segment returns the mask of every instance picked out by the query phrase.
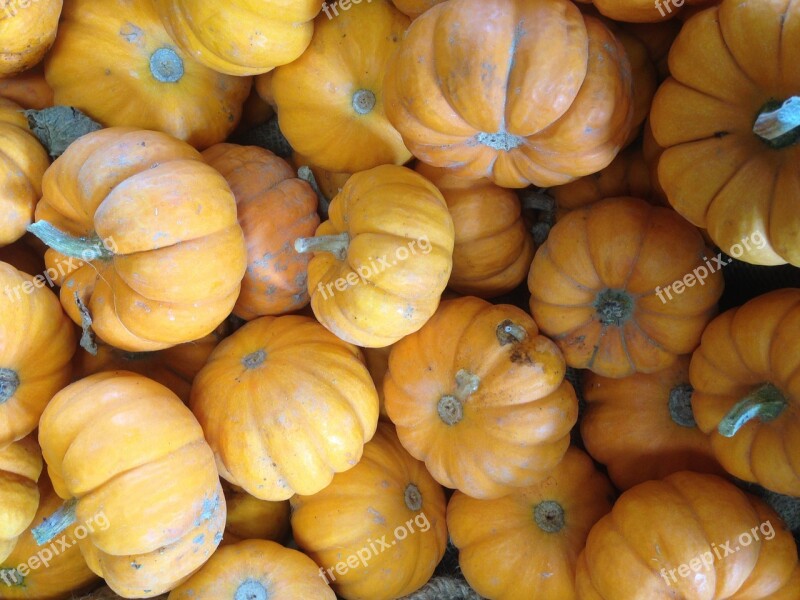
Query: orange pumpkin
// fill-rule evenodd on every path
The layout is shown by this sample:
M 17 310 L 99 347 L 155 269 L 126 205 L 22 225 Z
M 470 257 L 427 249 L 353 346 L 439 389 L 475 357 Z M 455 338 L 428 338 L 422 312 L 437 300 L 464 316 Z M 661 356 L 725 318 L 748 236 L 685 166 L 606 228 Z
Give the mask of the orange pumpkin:
M 55 39 L 62 7 L 62 0 L 16 0 L 4 2 L 0 14 L 0 74 L 0 78 L 17 74 L 37 64 L 43 57 Z
M 288 500 L 273 502 L 261 500 L 249 494 L 240 488 L 222 480 L 222 487 L 226 498 L 227 512 L 224 536 L 221 545 L 236 543 L 248 539 L 259 539 L 272 540 L 280 543 L 287 540 L 290 530 L 290 505 Z
M 416 18 L 435 5 L 445 1 L 443 0 L 392 0 L 394 6 L 404 14 L 412 19 Z
M 53 106 L 53 92 L 44 78 L 42 64 L 23 72 L 13 77 L 8 77 L 0 80 L 0 96 L 8 99 L 27 109 L 34 109 L 39 110 Z
M 0 449 L 0 507 L 0 562 L 5 561 L 15 547 L 18 538 L 28 527 L 34 519 L 40 499 L 37 483 L 43 466 L 41 451 L 34 436 L 31 435 Z
M 711 4 L 716 0 L 655 0 L 597 0 L 576 0 L 580 2 L 592 2 L 599 12 L 609 18 L 618 21 L 637 23 L 651 23 L 671 19 L 681 14 L 685 4 L 687 11 L 689 7 L 701 7 Z
M 548 186 L 562 184 L 606 167 L 629 136 L 633 117 L 631 68 L 623 47 L 599 20 L 583 15 L 569 0 L 455 0 L 438 4 L 414 20 L 387 69 L 384 91 L 387 115 L 415 157 L 431 165 L 452 169 L 456 174 L 473 178 L 487 177 L 502 187 Z
M 577 401 L 571 384 L 564 380 L 565 370 L 564 358 L 554 343 L 542 335 L 529 315 L 518 308 L 508 305 L 492 305 L 473 296 L 443 302 L 433 318 L 419 331 L 404 338 L 393 347 L 384 384 L 386 410 L 404 447 L 416 458 L 424 461 L 431 474 L 444 486 L 457 489 L 475 498 L 496 498 L 542 480 L 562 458 L 569 444 L 569 432 L 577 418 Z
M 385 408 L 385 398 L 383 390 L 383 383 L 385 375 L 388 370 L 388 363 L 391 350 L 394 346 L 390 346 L 375 348 L 362 348 L 363 353 L 366 365 L 375 384 L 379 399 L 380 411 L 380 419 L 386 421 L 390 421 Z
M 670 20 L 653 23 L 619 23 L 620 28 L 636 37 L 647 48 L 649 57 L 656 69 L 659 82 L 669 77 L 668 54 L 674 40 L 681 28 L 681 22 L 677 19 Z

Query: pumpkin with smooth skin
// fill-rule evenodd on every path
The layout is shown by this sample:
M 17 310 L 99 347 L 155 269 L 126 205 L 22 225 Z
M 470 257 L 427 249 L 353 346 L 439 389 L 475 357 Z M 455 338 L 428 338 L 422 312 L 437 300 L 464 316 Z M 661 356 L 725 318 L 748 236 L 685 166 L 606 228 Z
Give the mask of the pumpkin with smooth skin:
M 563 459 L 543 482 L 516 490 L 501 498 L 492 500 L 474 499 L 459 491 L 454 492 L 447 506 L 447 523 L 450 536 L 458 551 L 459 566 L 471 587 L 482 596 L 499 600 L 576 600 L 574 576 L 577 558 L 594 523 L 610 511 L 614 502 L 615 492 L 607 477 L 596 469 L 590 457 L 577 448 L 570 447 Z
M 53 106 L 53 92 L 44 78 L 42 64 L 14 76 L 0 79 L 0 97 L 6 98 L 18 104 L 24 108 L 39 110 Z
M 188 2 L 176 0 L 155 0 L 154 4 L 162 22 L 174 41 L 191 57 L 214 71 L 236 76 L 253 75 L 266 72 L 278 65 L 286 64 L 298 58 L 309 45 L 313 31 L 313 19 L 320 12 L 321 3 L 317 0 L 301 0 L 288 3 L 280 0 L 237 0 L 225 3 L 223 11 L 216 0 L 192 0 Z
M 330 171 L 354 173 L 384 164 L 403 164 L 411 158 L 399 134 L 389 122 L 385 114 L 383 80 L 387 62 L 396 49 L 409 23 L 409 19 L 395 8 L 389 0 L 373 0 L 353 5 L 332 19 L 321 13 L 316 19 L 314 33 L 310 46 L 299 58 L 290 64 L 278 67 L 271 75 L 271 89 L 281 130 L 293 148 L 316 165 Z
M 70 318 L 109 344 L 128 352 L 153 351 L 198 339 L 212 332 L 229 314 L 237 298 L 246 265 L 245 240 L 237 218 L 235 199 L 224 177 L 203 161 L 200 153 L 187 144 L 160 132 L 111 127 L 83 136 L 49 167 L 43 179 L 43 196 L 36 208 L 36 223 L 28 228 L 51 247 L 46 256 L 49 267 L 55 262 L 70 263 L 69 257 L 93 259 L 76 263 L 60 282 L 62 303 Z
M 668 367 L 682 354 L 690 353 L 698 345 L 703 329 L 715 314 L 724 283 L 721 272 L 709 261 L 713 253 L 705 244 L 700 232 L 670 209 L 650 205 L 641 199 L 621 197 L 607 199 L 569 213 L 553 226 L 545 243 L 536 252 L 528 279 L 532 315 L 544 334 L 552 337 L 562 351 L 569 366 L 589 370 L 607 377 L 625 377 L 636 372 L 651 373 Z
M 404 338 L 393 347 L 384 384 L 386 410 L 404 447 L 417 459 L 423 460 L 434 478 L 446 487 L 457 489 L 475 498 L 492 499 L 543 480 L 562 458 L 569 444 L 569 433 L 577 418 L 577 400 L 571 384 L 563 378 L 566 370 L 563 355 L 553 342 L 542 335 L 530 315 L 512 305 L 493 305 L 475 296 L 443 301 L 434 316 L 421 330 Z
M 669 475 L 663 479 L 644 482 L 624 492 L 616 502 L 611 512 L 600 519 L 592 528 L 577 563 L 576 584 L 579 600 L 621 600 L 689 598 L 695 599 L 766 600 L 790 600 L 797 597 L 798 565 L 797 549 L 791 534 L 774 511 L 762 501 L 741 491 L 731 483 L 717 476 L 684 471 Z
M 55 40 L 62 7 L 62 0 L 9 0 L 4 2 L 0 14 L 0 77 L 15 75 L 37 64 L 43 57 Z
M 693 389 L 689 383 L 689 355 L 683 355 L 667 368 L 651 374 L 638 373 L 619 379 L 604 377 L 588 372 L 583 374 L 583 397 L 587 405 L 580 421 L 581 438 L 588 452 L 593 458 L 607 467 L 609 476 L 618 489 L 624 490 L 648 480 L 662 478 L 671 473 L 684 470 L 724 475 L 724 471 L 714 457 L 709 440 L 698 427 L 692 412 Z
M 40 499 L 37 483 L 43 467 L 41 451 L 34 435 L 30 435 L 1 449 L 0 450 L 0 562 L 5 561 L 15 547 L 18 538 L 28 528 L 36 514 Z
M 689 375 L 694 390 L 692 404 L 697 424 L 710 438 L 714 454 L 727 471 L 738 478 L 756 483 L 772 491 L 793 496 L 800 496 L 800 382 L 796 376 L 800 367 L 800 343 L 796 340 L 800 329 L 800 289 L 788 288 L 761 295 L 738 307 L 725 312 L 710 323 L 704 332 L 700 345 L 692 356 Z
M 362 346 L 377 347 L 389 345 L 420 328 L 434 314 L 451 273 L 454 242 L 453 222 L 442 194 L 431 182 L 408 168 L 391 165 L 384 165 L 352 175 L 340 193 L 331 201 L 328 219 L 319 226 L 314 238 L 298 239 L 295 243 L 296 250 L 315 253 L 308 266 L 308 284 L 314 316 L 327 328 L 345 341 Z
M 230 76 L 213 71 L 176 46 L 161 23 L 152 2 L 134 2 L 126 0 L 69 0 L 64 9 L 57 39 L 45 62 L 45 78 L 54 91 L 55 104 L 75 107 L 107 127 L 123 126 L 162 131 L 202 149 L 224 140 L 236 126 L 251 86 L 251 78 Z
M 569 0 L 453 0 L 438 4 L 413 21 L 398 50 L 389 63 L 384 84 L 386 114 L 414 156 L 431 165 L 452 169 L 458 175 L 473 178 L 488 178 L 501 187 L 521 188 L 532 184 L 542 187 L 558 185 L 607 167 L 629 136 L 633 117 L 631 68 L 623 46 L 599 20 L 582 14 Z
M 289 164 L 268 150 L 254 146 L 241 146 L 233 144 L 218 144 L 202 152 L 204 159 L 224 176 L 236 198 L 238 221 L 242 228 L 247 248 L 247 267 L 239 296 L 233 310 L 234 314 L 246 320 L 265 315 L 277 315 L 300 309 L 309 301 L 307 284 L 309 256 L 296 252 L 293 245 L 296 238 L 313 235 L 319 224 L 316 195 L 309 184 L 297 178 Z
M 288 500 L 280 501 L 267 501 L 256 498 L 238 487 L 222 479 L 222 486 L 226 499 L 227 513 L 224 536 L 221 545 L 236 543 L 248 539 L 261 539 L 270 540 L 281 543 L 287 540 L 290 530 L 290 505 Z
M 208 559 L 220 542 L 225 521 L 226 506 L 212 452 L 196 419 L 178 397 L 163 385 L 140 375 L 123 370 L 94 374 L 68 386 L 55 395 L 40 418 L 39 439 L 54 489 L 62 498 L 72 499 L 75 518 L 80 525 L 104 517 L 109 526 L 92 528 L 78 542 L 89 567 L 117 593 L 128 598 L 150 598 L 171 589 L 189 577 Z M 41 533 L 55 535 L 50 524 Z
M 800 193 L 800 175 L 796 167 L 800 159 L 800 75 L 795 64 L 796 49 L 800 46 L 800 5 L 776 0 L 755 3 L 724 0 L 720 5 L 694 15 L 684 25 L 669 54 L 671 77 L 661 85 L 654 99 L 650 120 L 655 141 L 665 149 L 658 162 L 658 177 L 672 206 L 691 223 L 704 228 L 723 252 L 747 263 L 763 265 L 800 264 L 800 217 L 795 200 Z M 742 241 L 758 234 L 767 242 L 742 248 Z M 750 41 L 758 39 L 757 49 Z
M 380 423 L 374 438 L 365 446 L 363 458 L 353 469 L 336 475 L 330 485 L 320 492 L 310 496 L 298 495 L 292 498 L 292 531 L 297 545 L 322 568 L 320 574 L 339 595 L 350 600 L 390 600 L 406 596 L 427 583 L 444 554 L 447 541 L 447 532 L 445 516 L 446 502 L 443 489 L 426 470 L 424 464 L 410 456 L 400 443 L 391 424 Z
M 358 348 L 342 341 L 310 317 L 289 315 L 278 317 L 261 317 L 248 323 L 220 343 L 195 379 L 189 405 L 202 426 L 208 441 L 214 451 L 221 476 L 259 499 L 275 501 L 288 499 L 296 493 L 313 494 L 327 486 L 335 474 L 352 468 L 361 457 L 364 444 L 373 436 L 378 419 L 378 400 L 376 391 Z

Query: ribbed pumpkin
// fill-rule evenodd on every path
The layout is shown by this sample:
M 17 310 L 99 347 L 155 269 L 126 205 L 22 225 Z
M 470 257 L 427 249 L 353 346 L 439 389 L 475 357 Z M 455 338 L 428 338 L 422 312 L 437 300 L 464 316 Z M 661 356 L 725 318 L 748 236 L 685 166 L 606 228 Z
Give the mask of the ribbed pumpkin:
M 287 540 L 290 530 L 290 505 L 288 500 L 271 502 L 256 498 L 238 487 L 222 479 L 222 485 L 226 500 L 227 510 L 225 529 L 222 545 L 232 544 L 248 539 L 260 539 L 271 540 L 281 543 Z
M 472 588 L 484 597 L 500 600 L 576 600 L 574 576 L 577 558 L 584 545 L 589 531 L 596 521 L 611 510 L 615 495 L 612 485 L 606 477 L 596 469 L 589 456 L 572 446 L 549 476 L 541 483 L 515 490 L 508 495 L 494 500 L 477 500 L 456 490 L 447 506 L 447 525 L 453 544 L 459 549 L 458 558 L 461 570 Z
M 6 98 L 18 104 L 24 108 L 40 110 L 53 105 L 53 92 L 44 78 L 42 64 L 28 70 L 13 77 L 0 78 L 0 97 Z
M 152 2 L 135 2 L 127 0 L 70 0 L 64 8 L 57 39 L 45 62 L 45 77 L 54 92 L 56 104 L 75 107 L 106 126 L 127 126 L 166 132 L 201 149 L 222 141 L 235 127 L 251 86 L 251 79 L 220 74 L 201 64 L 175 45 L 160 21 Z
M 279 317 L 262 317 L 250 322 L 220 343 L 193 382 L 190 405 L 215 453 L 220 473 L 223 478 L 262 500 L 286 500 L 296 493 L 314 494 L 329 484 L 335 473 L 351 469 L 360 459 L 364 444 L 373 436 L 378 419 L 378 400 L 374 385 L 357 348 L 340 340 L 311 318 L 290 315 Z
M 419 331 L 404 338 L 393 347 L 389 359 L 389 370 L 384 380 L 386 409 L 404 447 L 416 458 L 423 461 L 436 480 L 447 487 L 458 489 L 475 498 L 496 498 L 542 480 L 562 458 L 569 444 L 569 432 L 577 418 L 577 401 L 571 384 L 564 380 L 565 370 L 564 358 L 554 343 L 542 335 L 530 315 L 511 305 L 492 305 L 473 296 L 443 302 L 433 318 Z
M 55 395 L 42 416 L 39 429 L 39 440 L 54 488 L 61 497 L 77 499 L 73 509 L 78 523 L 83 524 L 102 515 L 110 524 L 104 529 L 97 527 L 78 543 L 90 568 L 103 578 L 116 593 L 129 598 L 153 597 L 178 585 L 202 565 L 221 541 L 226 515 L 225 502 L 211 450 L 203 437 L 203 431 L 187 407 L 167 388 L 141 375 L 123 371 L 114 371 L 89 376 L 70 385 Z
M 755 482 L 775 492 L 800 497 L 800 381 L 797 376 L 800 365 L 800 289 L 773 290 L 717 317 L 705 330 L 699 347 L 692 356 L 689 377 L 694 390 L 692 404 L 697 424 L 710 438 L 715 455 L 725 469 L 740 479 Z
M 49 265 L 74 263 L 74 267 L 61 282 L 61 302 L 74 322 L 91 327 L 101 340 L 123 350 L 134 352 L 158 350 L 202 337 L 213 331 L 229 314 L 238 296 L 246 264 L 245 242 L 237 219 L 235 199 L 223 176 L 205 163 L 196 149 L 163 133 L 111 127 L 81 137 L 47 170 L 43 182 L 43 197 L 36 208 L 36 222 L 30 229 L 50 246 L 46 258 Z M 86 263 L 70 261 L 64 257 L 94 258 Z
M 0 14 L 0 77 L 15 75 L 37 64 L 44 56 L 56 37 L 62 6 L 62 0 L 7 0 L 3 5 Z
M 321 566 L 320 574 L 339 595 L 350 600 L 392 600 L 414 592 L 428 581 L 444 553 L 447 540 L 444 491 L 426 470 L 424 464 L 411 457 L 400 444 L 391 424 L 380 423 L 374 438 L 365 446 L 363 458 L 353 469 L 336 475 L 328 487 L 312 496 L 299 495 L 292 498 L 292 531 L 298 546 Z
M 4 562 L 17 544 L 17 539 L 26 530 L 33 520 L 39 505 L 40 497 L 37 483 L 43 467 L 41 451 L 34 435 L 30 435 L 0 449 L 0 562 Z

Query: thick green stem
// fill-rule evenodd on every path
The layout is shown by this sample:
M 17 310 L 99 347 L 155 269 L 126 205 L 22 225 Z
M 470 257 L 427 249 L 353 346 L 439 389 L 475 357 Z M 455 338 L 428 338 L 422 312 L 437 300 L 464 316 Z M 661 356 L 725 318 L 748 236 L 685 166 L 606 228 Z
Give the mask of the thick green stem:
M 0 405 L 4 404 L 8 400 L 13 397 L 19 387 L 20 381 L 17 373 L 10 369 L 0 368 Z
M 781 415 L 788 405 L 788 401 L 785 395 L 775 386 L 770 383 L 765 383 L 740 400 L 726 415 L 719 423 L 717 430 L 723 437 L 733 437 L 746 424 L 756 418 L 763 422 L 769 422 Z
M 538 527 L 543 531 L 547 533 L 557 533 L 565 526 L 565 516 L 563 508 L 558 502 L 552 501 L 542 501 L 534 507 L 534 519 Z
M 754 133 L 767 141 L 774 141 L 800 127 L 800 96 L 794 96 L 786 100 L 780 108 L 768 112 L 764 112 L 759 115 L 753 127 Z
M 100 237 L 95 234 L 89 237 L 75 237 L 58 229 L 47 221 L 38 221 L 28 226 L 27 230 L 38 238 L 49 247 L 66 256 L 79 259 L 88 262 L 94 260 L 109 260 L 115 255 Z
M 308 183 L 316 194 L 318 199 L 319 211 L 322 217 L 326 219 L 329 211 L 330 201 L 322 192 L 310 167 L 306 166 L 300 166 L 298 169 L 298 177 Z
M 301 253 L 312 252 L 316 253 L 323 252 L 328 252 L 335 255 L 340 260 L 346 259 L 350 238 L 346 231 L 336 235 L 319 236 L 308 238 L 298 238 L 295 242 L 294 247 L 297 252 Z
M 38 526 L 31 530 L 31 534 L 38 545 L 48 544 L 58 535 L 76 522 L 76 509 L 78 501 L 75 497 L 64 503 L 55 513 L 48 517 Z

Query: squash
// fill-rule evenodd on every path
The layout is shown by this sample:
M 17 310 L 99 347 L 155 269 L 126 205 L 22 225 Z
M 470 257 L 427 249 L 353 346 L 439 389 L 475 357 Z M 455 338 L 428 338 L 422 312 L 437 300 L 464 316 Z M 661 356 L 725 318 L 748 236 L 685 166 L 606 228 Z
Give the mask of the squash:
M 413 20 L 435 5 L 445 1 L 443 0 L 392 0 L 395 7 Z
M 246 320 L 265 315 L 276 315 L 300 309 L 308 303 L 307 274 L 309 256 L 295 252 L 293 241 L 299 237 L 312 236 L 319 224 L 316 195 L 309 184 L 297 178 L 288 163 L 268 150 L 252 146 L 240 146 L 233 144 L 218 144 L 202 152 L 204 159 L 224 176 L 236 198 L 238 219 L 243 230 L 247 249 L 247 268 L 233 313 Z
M 662 84 L 654 99 L 650 120 L 655 141 L 665 149 L 658 163 L 658 177 L 672 206 L 691 223 L 707 229 L 712 240 L 728 255 L 748 263 L 761 265 L 800 264 L 800 217 L 794 200 L 800 193 L 800 178 L 795 167 L 800 159 L 800 78 L 791 56 L 800 43 L 800 6 L 784 2 L 743 2 L 724 0 L 721 4 L 695 15 L 686 22 L 671 49 L 669 63 L 672 77 Z M 753 49 L 752 39 L 759 39 L 758 50 Z M 757 237 L 765 243 L 744 243 Z
M 0 522 L 0 563 L 6 560 L 16 545 L 17 539 L 28 527 L 35 517 L 40 499 L 37 483 L 43 467 L 41 451 L 33 434 L 0 449 Z
M 515 490 L 502 498 L 491 500 L 474 499 L 459 491 L 454 493 L 447 507 L 447 524 L 453 544 L 458 548 L 459 565 L 470 586 L 482 596 L 499 600 L 576 600 L 574 576 L 577 557 L 593 524 L 610 511 L 614 502 L 615 492 L 607 477 L 597 470 L 589 456 L 572 446 L 547 479 L 540 483 Z
M 353 173 L 384 164 L 403 164 L 411 158 L 399 134 L 388 121 L 385 113 L 383 80 L 387 62 L 396 49 L 409 23 L 409 19 L 395 8 L 389 0 L 373 0 L 352 5 L 333 19 L 320 14 L 316 20 L 313 38 L 307 50 L 294 62 L 277 68 L 271 75 L 270 91 L 274 100 L 281 130 L 292 147 L 315 165 L 330 171 Z
M 117 593 L 128 598 L 150 598 L 175 587 L 197 570 L 210 556 L 221 540 L 226 514 L 224 498 L 211 450 L 203 437 L 203 431 L 187 407 L 166 387 L 141 375 L 121 370 L 96 374 L 74 382 L 55 395 L 40 418 L 39 440 L 55 490 L 63 498 L 71 500 L 62 511 L 84 525 L 103 517 L 109 526 L 91 529 L 78 543 L 89 567 Z M 51 521 L 35 534 L 47 541 L 59 533 Z
M 248 539 L 261 539 L 270 540 L 280 543 L 284 542 L 288 539 L 290 531 L 290 505 L 288 500 L 272 502 L 261 500 L 249 494 L 240 488 L 222 480 L 222 487 L 226 498 L 227 512 L 225 531 L 221 545 L 233 544 Z
M 192 147 L 163 133 L 111 127 L 79 138 L 47 171 L 43 180 L 43 197 L 36 208 L 36 223 L 29 229 L 49 245 L 45 260 L 52 269 L 56 263 L 72 265 L 59 280 L 62 304 L 70 317 L 110 345 L 131 352 L 159 350 L 203 337 L 213 331 L 229 314 L 237 298 L 246 265 L 245 241 L 237 219 L 235 199 L 223 176 L 203 162 L 201 155 Z
M 800 289 L 792 288 L 769 292 L 725 312 L 710 323 L 704 332 L 700 345 L 692 356 L 689 375 L 694 390 L 692 405 L 698 427 L 709 436 L 714 453 L 724 468 L 738 478 L 756 483 L 772 491 L 793 496 L 800 496 L 800 415 L 798 411 L 800 396 L 796 374 L 800 365 L 800 352 L 797 336 L 800 331 Z
M 384 91 L 387 116 L 415 157 L 430 165 L 452 169 L 455 174 L 471 178 L 488 178 L 501 187 L 520 188 L 533 184 L 542 187 L 561 184 L 607 167 L 629 136 L 633 118 L 631 69 L 624 47 L 599 20 L 583 15 L 569 0 L 455 0 L 438 4 L 414 20 L 387 68 Z
M 682 14 L 691 7 L 697 7 L 702 8 L 713 3 L 718 0 L 657 0 L 653 3 L 653 0 L 575 0 L 579 2 L 592 2 L 601 14 L 616 21 L 635 23 L 655 23 L 671 19 Z
M 203 428 L 206 438 L 214 451 L 221 476 L 259 499 L 273 501 L 286 500 L 296 493 L 313 494 L 327 486 L 335 474 L 352 468 L 360 459 L 364 444 L 373 436 L 378 419 L 377 393 L 357 347 L 343 342 L 309 317 L 289 315 L 278 317 L 262 317 L 249 322 L 219 344 L 195 379 L 189 405 Z
M 0 97 L 6 98 L 27 109 L 39 110 L 53 106 L 53 92 L 44 78 L 43 67 L 41 63 L 35 67 L 12 77 L 0 79 Z
M 176 47 L 161 23 L 152 2 L 133 2 L 126 0 L 69 0 L 64 9 L 57 39 L 45 62 L 45 78 L 54 91 L 55 104 L 75 107 L 106 127 L 125 126 L 165 132 L 201 149 L 223 141 L 236 126 L 251 86 L 251 78 L 220 74 L 195 61 L 193 57 Z
M 454 242 L 453 222 L 442 194 L 427 179 L 405 167 L 385 165 L 352 175 L 340 193 L 331 201 L 328 219 L 319 226 L 315 238 L 299 238 L 294 245 L 298 251 L 315 253 L 308 266 L 308 284 L 314 316 L 327 328 L 345 341 L 365 347 L 386 346 L 419 329 L 435 311 L 451 273 Z
M 552 229 L 545 243 L 536 252 L 528 279 L 531 312 L 542 332 L 555 340 L 571 367 L 586 369 L 607 377 L 626 377 L 636 372 L 651 373 L 668 367 L 682 354 L 690 353 L 698 345 L 703 328 L 714 315 L 724 285 L 721 272 L 710 262 L 711 253 L 699 232 L 670 209 L 650 205 L 641 199 L 621 197 L 607 199 L 566 214 Z
M 433 318 L 418 331 L 404 338 L 393 347 L 384 384 L 386 410 L 404 447 L 418 460 L 423 460 L 434 478 L 445 487 L 457 489 L 475 498 L 492 499 L 543 480 L 562 458 L 569 444 L 569 433 L 577 418 L 577 400 L 571 384 L 564 380 L 565 366 L 562 354 L 553 342 L 542 335 L 530 315 L 512 305 L 495 305 L 474 297 L 443 301 Z
M 428 581 L 444 554 L 447 538 L 444 491 L 426 470 L 424 465 L 410 456 L 402 447 L 391 424 L 381 422 L 373 439 L 365 445 L 363 457 L 353 469 L 336 475 L 329 486 L 314 495 L 299 495 L 292 498 L 292 529 L 297 545 L 320 566 L 320 575 L 341 596 L 350 600 L 393 600 L 414 592 Z
M 298 58 L 310 43 L 313 30 L 312 20 L 320 11 L 321 3 L 317 0 L 304 0 L 288 3 L 278 0 L 239 0 L 228 2 L 222 7 L 214 0 L 193 0 L 187 3 L 176 0 L 155 0 L 154 4 L 164 26 L 178 46 L 189 56 L 211 69 L 228 75 L 241 76 L 253 75 L 269 71 L 278 65 L 286 64 Z
M 37 64 L 43 57 L 55 40 L 62 7 L 62 0 L 6 0 L 3 4 L 0 14 L 0 72 L 0 78 L 15 75 Z
M 662 480 L 644 482 L 624 492 L 616 502 L 611 512 L 600 519 L 589 532 L 585 548 L 578 558 L 576 580 L 579 600 L 633 600 L 643 598 L 747 598 L 751 600 L 789 600 L 796 597 L 798 561 L 795 543 L 776 513 L 762 501 L 741 491 L 732 484 L 717 476 L 684 471 L 669 475 Z
M 376 348 L 361 348 L 364 356 L 365 362 L 376 388 L 379 399 L 379 419 L 385 421 L 390 421 L 385 408 L 385 398 L 383 390 L 383 383 L 388 367 L 389 358 L 393 345 Z

